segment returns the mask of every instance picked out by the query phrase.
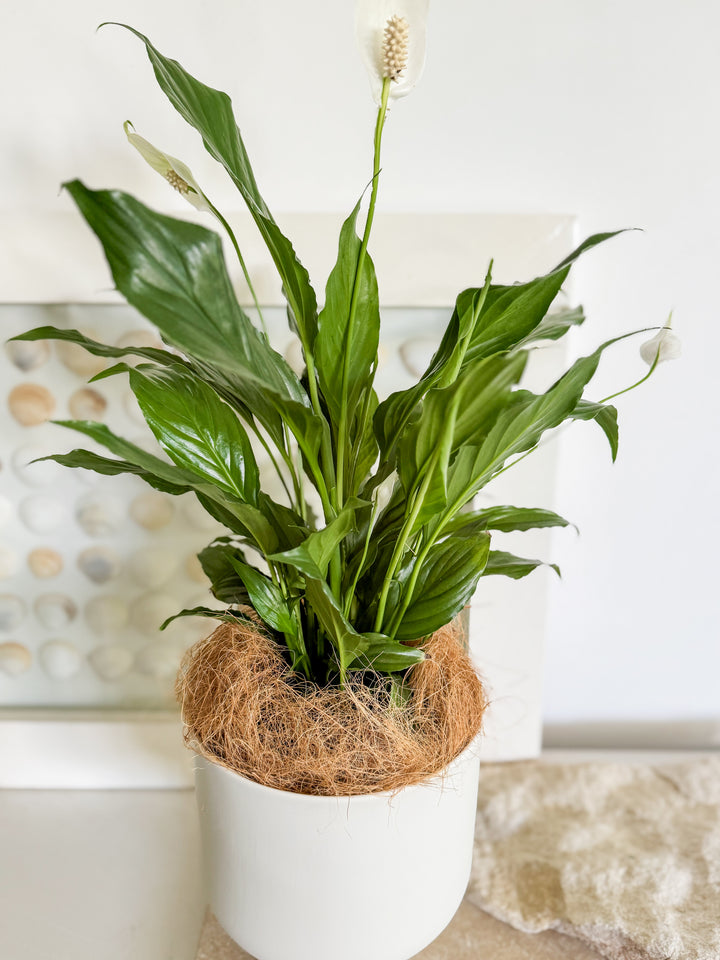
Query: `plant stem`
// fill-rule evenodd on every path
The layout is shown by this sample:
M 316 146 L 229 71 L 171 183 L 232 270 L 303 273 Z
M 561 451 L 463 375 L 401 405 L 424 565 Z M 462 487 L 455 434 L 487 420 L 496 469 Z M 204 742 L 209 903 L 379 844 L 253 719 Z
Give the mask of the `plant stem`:
M 357 262 L 349 315 L 343 360 L 342 381 L 337 450 L 337 503 L 340 508 L 344 501 L 344 478 L 348 424 L 347 395 L 348 391 L 349 357 L 353 331 L 356 318 L 363 271 L 368 245 L 373 223 L 379 183 L 381 143 L 383 130 L 387 111 L 391 82 L 390 77 L 384 77 L 381 100 L 376 122 L 374 140 L 373 175 L 370 199 L 363 236 Z
M 351 586 L 347 593 L 344 608 L 344 614 L 346 618 L 349 618 L 356 588 L 367 556 L 370 541 L 379 509 L 379 501 L 376 497 L 372 510 L 370 518 L 368 522 L 368 529 L 364 544 L 363 552 Z
M 266 340 L 269 339 L 268 333 L 263 314 L 238 243 L 234 233 L 229 224 L 222 214 L 206 197 L 206 199 L 210 207 L 211 211 L 225 229 L 229 237 L 234 248 L 255 306 Z
M 611 394 L 600 401 L 600 403 L 604 404 L 615 398 L 631 391 L 649 379 L 655 370 L 660 360 L 660 347 L 654 360 L 647 373 L 640 379 L 631 385 L 623 389 Z

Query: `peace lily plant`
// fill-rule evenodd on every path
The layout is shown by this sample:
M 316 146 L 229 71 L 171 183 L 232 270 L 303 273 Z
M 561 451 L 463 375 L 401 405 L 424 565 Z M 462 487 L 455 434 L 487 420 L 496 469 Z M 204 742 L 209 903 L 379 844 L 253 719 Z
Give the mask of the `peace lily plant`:
M 257 306 L 259 327 L 237 302 L 219 235 L 206 227 L 157 213 L 123 191 L 90 189 L 77 179 L 64 185 L 103 247 L 115 284 L 127 301 L 157 327 L 168 348 L 116 347 L 91 340 L 77 331 L 42 327 L 19 336 L 19 340 L 58 339 L 81 345 L 92 354 L 120 361 L 94 378 L 125 374 L 148 424 L 168 459 L 152 454 L 93 421 L 60 421 L 108 450 L 108 457 L 80 448 L 51 460 L 108 475 L 132 473 L 160 492 L 192 495 L 227 529 L 198 555 L 219 606 L 184 610 L 180 614 L 243 622 L 252 607 L 278 642 L 294 672 L 318 684 L 344 684 L 350 673 L 361 672 L 400 691 L 406 670 L 424 658 L 424 640 L 453 619 L 470 600 L 482 576 L 524 577 L 540 563 L 491 548 L 492 532 L 567 525 L 565 520 L 547 509 L 507 506 L 472 509 L 475 496 L 519 459 L 534 451 L 545 434 L 569 420 L 592 420 L 604 431 L 615 458 L 618 440 L 616 408 L 584 395 L 604 351 L 623 337 L 613 338 L 578 360 L 544 393 L 535 394 L 520 385 L 529 356 L 538 343 L 559 339 L 585 319 L 580 309 L 549 312 L 577 257 L 615 234 L 593 235 L 546 275 L 518 285 L 495 284 L 490 276 L 460 293 L 434 357 L 417 383 L 380 401 L 374 389 L 380 331 L 379 295 L 369 244 L 379 185 L 381 142 L 390 101 L 409 92 L 422 71 L 427 0 L 357 3 L 357 36 L 378 106 L 369 202 L 360 228 L 361 197 L 341 228 L 337 261 L 329 277 L 321 309 L 307 272 L 260 194 L 228 96 L 201 83 L 136 30 L 127 27 L 144 45 L 160 88 L 234 182 L 264 240 L 281 280 L 290 324 L 302 347 L 304 370 L 298 377 L 269 341 Z M 196 208 L 213 215 L 227 235 L 258 305 L 233 229 L 182 162 L 158 150 L 126 123 L 126 136 L 142 157 Z M 262 490 L 256 455 L 265 449 L 287 493 L 283 502 Z M 666 329 L 642 349 L 652 369 L 672 351 L 670 333 Z M 308 493 L 312 488 L 323 515 L 312 515 Z

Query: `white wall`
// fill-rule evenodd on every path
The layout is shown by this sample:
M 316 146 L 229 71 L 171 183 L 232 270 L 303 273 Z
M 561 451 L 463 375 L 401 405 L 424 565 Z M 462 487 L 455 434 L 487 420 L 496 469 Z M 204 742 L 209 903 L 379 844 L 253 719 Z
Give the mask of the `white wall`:
M 716 579 L 718 533 L 718 416 L 713 383 L 720 340 L 715 280 L 720 254 L 720 138 L 718 118 L 720 6 L 705 0 L 597 0 L 593 5 L 569 0 L 482 2 L 475 0 L 433 0 L 427 69 L 418 90 L 393 108 L 386 135 L 381 203 L 386 211 L 549 211 L 578 214 L 581 233 L 627 226 L 643 226 L 590 255 L 577 272 L 576 289 L 591 318 L 572 346 L 578 352 L 622 330 L 662 323 L 671 307 L 685 348 L 682 361 L 659 369 L 653 382 L 622 400 L 621 453 L 614 468 L 593 426 L 579 425 L 563 437 L 561 481 L 555 506 L 583 530 L 579 540 L 565 532 L 556 542 L 565 580 L 553 591 L 547 677 L 547 717 L 553 721 L 620 719 L 697 719 L 719 716 L 720 652 Z M 57 182 L 79 174 L 91 184 L 121 186 L 168 208 L 174 201 L 125 146 L 120 123 L 128 118 L 156 144 L 189 161 L 202 184 L 221 183 L 213 164 L 156 89 L 139 43 L 116 29 L 92 30 L 103 18 L 123 19 L 139 27 L 192 71 L 232 94 L 264 194 L 275 210 L 349 210 L 368 178 L 373 107 L 353 44 L 351 0 L 251 2 L 247 0 L 69 0 L 61 5 L 28 0 L 2 7 L 0 211 L 65 209 L 68 200 L 57 198 Z M 643 373 L 635 345 L 617 348 L 607 359 L 594 393 L 601 397 Z M 221 203 L 237 204 L 228 186 L 210 190 Z

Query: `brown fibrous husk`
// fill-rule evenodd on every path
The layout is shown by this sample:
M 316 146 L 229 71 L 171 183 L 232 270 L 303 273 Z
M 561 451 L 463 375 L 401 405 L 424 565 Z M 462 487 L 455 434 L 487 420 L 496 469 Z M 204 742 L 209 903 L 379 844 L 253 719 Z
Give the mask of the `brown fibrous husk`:
M 448 624 L 424 643 L 426 658 L 407 672 L 406 684 L 409 694 L 401 706 L 391 699 L 387 684 L 366 682 L 351 673 L 344 687 L 333 685 L 322 687 L 300 678 L 290 668 L 277 643 L 258 626 L 236 622 L 221 624 L 210 636 L 191 647 L 185 655 L 177 681 L 177 695 L 182 707 L 186 743 L 195 751 L 252 780 L 272 788 L 311 795 L 344 796 L 397 790 L 439 775 L 479 734 L 486 703 L 483 685 L 462 643 L 459 628 Z

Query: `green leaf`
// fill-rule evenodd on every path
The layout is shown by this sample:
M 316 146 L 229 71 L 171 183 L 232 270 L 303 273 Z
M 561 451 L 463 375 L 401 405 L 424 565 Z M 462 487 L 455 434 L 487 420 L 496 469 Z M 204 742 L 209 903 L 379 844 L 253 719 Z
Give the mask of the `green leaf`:
M 522 390 L 514 392 L 512 400 L 501 413 L 484 442 L 476 446 L 470 444 L 460 450 L 449 471 L 448 488 L 449 503 L 464 503 L 502 469 L 510 458 L 532 449 L 546 431 L 573 417 L 585 387 L 596 371 L 602 352 L 611 345 L 630 335 L 625 335 L 608 340 L 589 356 L 578 359 L 562 377 L 544 394 L 538 395 Z
M 362 275 L 357 276 L 359 254 L 362 246 L 356 231 L 356 223 L 360 205 L 360 200 L 341 228 L 337 262 L 327 282 L 325 306 L 319 317 L 317 338 L 315 344 L 315 358 L 320 385 L 334 424 L 339 423 L 343 401 L 342 390 L 344 361 L 347 357 L 347 382 L 346 409 L 353 410 L 364 392 L 371 387 L 373 369 L 376 361 L 379 341 L 380 319 L 377 283 L 373 263 L 368 253 L 364 256 Z M 349 323 L 353 295 L 357 300 L 355 319 L 351 330 Z
M 258 506 L 259 484 L 258 468 L 248 436 L 234 412 L 203 382 L 188 372 L 177 367 L 159 368 L 140 367 L 129 371 L 129 382 L 149 427 L 164 450 L 179 467 L 189 470 L 246 502 Z
M 548 274 L 526 283 L 509 286 L 493 284 L 484 295 L 482 305 L 474 324 L 464 356 L 465 365 L 522 344 L 542 322 L 567 277 L 571 264 L 584 252 L 624 231 L 592 235 Z M 471 288 L 459 293 L 453 314 L 437 351 L 419 382 L 407 390 L 394 393 L 379 405 L 374 420 L 374 429 L 383 455 L 392 450 L 396 437 L 412 417 L 417 405 L 427 391 L 437 384 L 452 361 L 464 334 L 462 324 L 472 312 L 477 300 L 483 293 L 483 288 Z
M 384 635 L 367 633 L 362 635 L 369 641 L 368 647 L 351 662 L 349 669 L 370 669 L 377 672 L 390 673 L 406 670 L 425 659 L 425 654 L 422 648 L 409 646 L 392 640 Z
M 299 570 L 307 576 L 319 580 L 325 579 L 330 560 L 339 545 L 351 531 L 356 529 L 356 520 L 355 515 L 357 510 L 371 505 L 366 501 L 353 497 L 348 500 L 336 518 L 323 529 L 311 533 L 294 549 L 271 555 L 270 560 L 287 564 Z
M 176 61 L 163 56 L 142 33 L 125 24 L 117 24 L 135 34 L 144 44 L 158 83 L 175 109 L 201 136 L 208 152 L 223 165 L 241 193 L 273 259 L 282 281 L 284 292 L 302 341 L 308 348 L 312 349 L 317 329 L 317 302 L 306 270 L 299 261 L 291 244 L 279 229 L 259 192 L 244 144 L 234 117 L 230 98 L 224 93 L 207 86 L 194 78 Z
M 54 421 L 59 424 L 88 436 L 108 449 L 114 454 L 148 472 L 154 478 L 193 490 L 203 506 L 209 513 L 234 532 L 251 538 L 256 546 L 265 554 L 274 552 L 280 544 L 276 531 L 260 509 L 236 500 L 213 484 L 209 484 L 195 474 L 168 463 L 114 434 L 103 424 L 92 421 Z M 144 474 L 137 474 L 145 479 Z
M 546 316 L 533 331 L 519 342 L 518 346 L 523 347 L 541 341 L 553 341 L 562 338 L 571 327 L 581 325 L 586 319 L 582 306 L 555 311 Z
M 535 528 L 558 527 L 568 527 L 568 521 L 552 511 L 539 508 L 520 508 L 512 506 L 497 506 L 466 513 L 459 514 L 443 526 L 443 533 L 455 533 L 461 536 L 465 536 L 486 530 L 503 532 L 524 531 Z
M 193 489 L 191 485 L 186 485 L 170 482 L 153 474 L 142 467 L 124 460 L 107 458 L 83 449 L 76 449 L 66 454 L 48 455 L 37 460 L 51 460 L 64 466 L 91 470 L 105 476 L 114 476 L 124 474 L 135 474 L 155 489 L 173 495 L 180 495 Z M 61 425 L 68 425 L 59 421 L 55 421 Z
M 524 577 L 540 566 L 550 566 L 560 577 L 560 568 L 555 564 L 548 564 L 543 561 L 518 557 L 510 553 L 502 551 L 489 551 L 488 562 L 481 576 L 502 575 L 516 580 Z
M 240 603 L 251 605 L 251 600 L 243 582 L 233 566 L 232 558 L 246 564 L 245 555 L 239 547 L 229 542 L 214 542 L 199 552 L 198 557 L 203 570 L 211 583 L 211 591 L 218 600 L 228 603 Z
M 61 329 L 50 326 L 43 326 L 20 334 L 10 339 L 21 341 L 52 340 L 67 342 L 81 346 L 91 354 L 97 356 L 113 358 L 120 358 L 129 355 L 134 355 L 159 364 L 174 364 L 183 365 L 187 364 L 181 357 L 159 348 L 126 346 L 122 347 L 111 346 L 94 340 L 73 329 Z
M 596 422 L 604 432 L 610 445 L 613 463 L 616 459 L 618 450 L 619 435 L 618 426 L 618 411 L 613 405 L 596 403 L 590 401 L 580 400 L 572 414 L 570 419 L 579 420 L 590 420 Z
M 186 608 L 168 618 L 161 625 L 159 630 L 165 630 L 170 623 L 180 618 L 189 617 L 201 617 L 231 623 L 241 623 L 250 624 L 256 627 L 257 625 L 251 618 L 243 615 L 241 611 L 217 610 L 201 606 L 198 606 L 190 609 Z
M 261 618 L 271 627 L 287 636 L 297 637 L 298 629 L 297 623 L 279 587 L 268 578 L 253 567 L 233 556 L 229 555 L 230 562 L 247 589 L 253 607 Z
M 468 443 L 479 443 L 486 436 L 511 395 L 511 388 L 521 377 L 526 361 L 525 352 L 489 358 L 467 365 L 449 387 L 431 389 L 423 400 L 419 417 L 408 425 L 398 441 L 397 469 L 407 496 L 419 486 L 425 491 L 422 506 L 417 515 L 413 530 L 417 529 L 443 509 L 447 501 L 447 473 L 451 455 Z
M 345 617 L 338 602 L 325 581 L 309 577 L 306 580 L 306 595 L 307 601 L 337 652 L 340 669 L 343 675 L 348 666 L 368 647 L 369 642 L 365 637 L 358 633 Z
M 452 620 L 470 600 L 488 559 L 490 540 L 489 534 L 480 534 L 469 538 L 451 537 L 435 545 L 420 570 L 410 602 L 395 633 L 396 640 L 413 640 L 429 635 Z
M 65 186 L 101 242 L 117 288 L 133 306 L 158 327 L 165 339 L 199 363 L 209 365 L 211 371 L 277 438 L 282 436 L 283 419 L 287 422 L 307 456 L 312 458 L 319 448 L 322 433 L 328 424 L 312 412 L 309 398 L 292 369 L 255 328 L 237 302 L 227 273 L 219 235 L 200 226 L 155 213 L 131 196 L 118 191 L 92 191 L 76 180 Z

